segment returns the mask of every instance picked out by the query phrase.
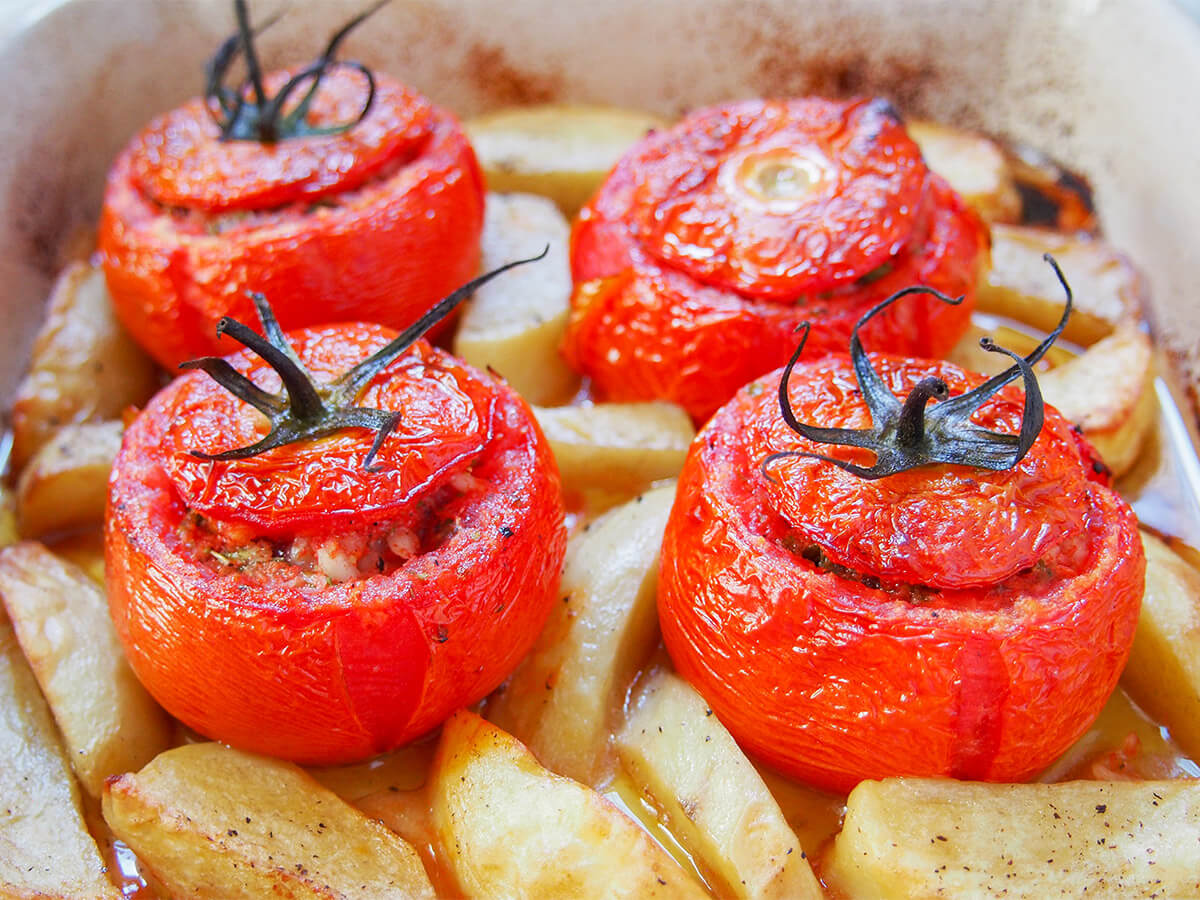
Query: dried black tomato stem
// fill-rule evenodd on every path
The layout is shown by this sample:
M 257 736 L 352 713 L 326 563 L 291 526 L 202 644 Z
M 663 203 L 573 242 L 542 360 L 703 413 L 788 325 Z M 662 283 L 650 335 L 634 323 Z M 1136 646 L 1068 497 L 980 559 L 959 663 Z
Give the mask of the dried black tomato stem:
M 376 83 L 373 73 L 361 62 L 338 60 L 334 57 L 341 43 L 351 31 L 389 1 L 380 0 L 352 19 L 333 35 L 321 56 L 295 74 L 271 97 L 267 93 L 254 41 L 256 35 L 279 19 L 278 13 L 256 29 L 251 27 L 246 0 L 233 0 L 239 31 L 224 41 L 206 65 L 206 96 L 208 109 L 218 127 L 222 140 L 248 140 L 270 143 L 294 137 L 339 134 L 352 128 L 366 117 L 374 102 Z M 323 78 L 329 71 L 338 67 L 351 69 L 363 75 L 367 85 L 367 95 L 360 112 L 350 121 L 326 127 L 314 127 L 307 124 L 306 116 Z M 245 58 L 247 78 L 240 86 L 230 87 L 224 83 L 229 70 L 240 53 Z M 284 108 L 294 92 L 305 83 L 309 85 L 306 95 L 284 116 Z
M 377 433 L 363 464 L 366 471 L 378 471 L 371 465 L 383 442 L 402 417 L 402 412 L 355 406 L 361 392 L 374 377 L 406 351 L 433 326 L 487 282 L 509 269 L 544 258 L 549 250 L 548 244 L 539 255 L 505 264 L 482 275 L 449 294 L 393 340 L 330 383 L 321 386 L 307 370 L 284 335 L 264 295 L 248 291 L 261 321 L 265 336 L 227 316 L 217 324 L 217 336 L 227 334 L 259 355 L 280 376 L 284 387 L 278 395 L 263 390 L 221 357 L 204 357 L 179 364 L 181 369 L 201 369 L 235 396 L 264 413 L 272 427 L 266 437 L 251 445 L 214 454 L 191 450 L 193 457 L 208 460 L 229 460 L 246 459 L 287 444 L 319 438 L 346 428 L 364 428 Z
M 902 402 L 890 392 L 865 353 L 858 332 L 876 314 L 905 296 L 921 292 L 956 306 L 963 298 L 952 298 L 929 287 L 915 286 L 898 291 L 872 308 L 855 324 L 850 341 L 850 353 L 857 381 L 871 416 L 871 429 L 822 428 L 798 421 L 790 404 L 788 382 L 808 338 L 809 322 L 800 324 L 801 340 L 784 370 L 778 391 L 782 418 L 791 429 L 812 442 L 862 448 L 874 452 L 876 461 L 869 468 L 820 454 L 797 451 L 771 453 L 763 462 L 764 473 L 770 464 L 782 458 L 803 457 L 824 460 L 862 478 L 872 480 L 921 466 L 942 463 L 966 465 L 997 471 L 1013 468 L 1027 454 L 1044 424 L 1044 402 L 1033 368 L 1065 328 L 1072 306 L 1073 294 L 1058 264 L 1050 254 L 1044 255 L 1067 296 L 1058 326 L 1025 358 L 996 344 L 987 336 L 979 341 L 986 351 L 1006 354 L 1014 364 L 971 391 L 951 398 L 946 383 L 938 377 L 924 377 Z M 1025 392 L 1021 426 L 1017 435 L 996 432 L 973 425 L 969 418 L 992 396 L 1019 376 L 1023 379 Z M 932 398 L 941 401 L 928 407 Z

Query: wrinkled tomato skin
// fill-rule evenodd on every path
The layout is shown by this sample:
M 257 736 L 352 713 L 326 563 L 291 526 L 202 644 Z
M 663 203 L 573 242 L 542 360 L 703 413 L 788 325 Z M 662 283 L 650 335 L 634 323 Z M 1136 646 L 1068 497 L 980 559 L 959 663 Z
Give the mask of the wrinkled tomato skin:
M 1132 642 L 1142 595 L 1145 567 L 1135 517 L 1121 498 L 1083 471 L 1079 479 L 1088 501 L 1081 525 L 1044 577 L 1036 567 L 993 585 L 935 592 L 918 602 L 816 565 L 780 539 L 786 530 L 768 503 L 762 444 L 747 446 L 744 438 L 768 417 L 778 418 L 778 371 L 738 394 L 697 436 L 684 467 L 664 539 L 658 597 L 663 639 L 677 668 L 701 692 L 743 747 L 787 774 L 826 789 L 845 792 L 862 780 L 901 775 L 940 776 L 993 781 L 1024 781 L 1046 766 L 1086 730 L 1115 686 Z M 989 523 L 963 518 L 959 544 L 939 548 L 949 555 L 971 553 L 972 531 Z M 1062 438 L 1055 452 L 1069 452 L 1070 428 L 1048 407 L 1046 424 Z M 963 470 L 963 478 L 979 478 L 977 471 Z M 898 537 L 920 542 L 920 533 Z
M 807 321 L 812 325 L 806 352 L 812 354 L 844 350 L 853 326 L 872 306 L 898 289 L 921 283 L 964 301 L 955 307 L 923 295 L 887 309 L 867 324 L 863 334 L 872 348 L 917 356 L 944 357 L 968 326 L 979 273 L 988 260 L 988 234 L 979 219 L 940 177 L 925 171 L 920 194 L 877 214 L 880 231 L 898 217 L 911 224 L 911 233 L 887 255 L 868 255 L 856 245 L 845 252 L 858 268 L 841 259 L 839 265 L 793 277 L 753 278 L 743 270 L 703 277 L 673 262 L 669 255 L 642 239 L 648 212 L 639 206 L 639 197 L 675 146 L 696 140 L 691 131 L 708 129 L 710 143 L 726 139 L 714 122 L 752 120 L 756 111 L 785 104 L 757 102 L 701 111 L 671 131 L 652 135 L 620 161 L 600 190 L 582 210 L 572 231 L 571 260 L 575 288 L 563 352 L 569 363 L 590 378 L 596 397 L 616 401 L 664 399 L 681 404 L 698 423 L 704 421 L 751 378 L 784 364 L 795 347 L 797 325 Z M 825 117 L 872 104 L 793 100 L 790 108 L 796 116 L 811 114 L 810 105 Z M 869 216 L 857 228 L 869 235 Z M 907 145 L 907 136 L 892 135 L 892 141 Z M 817 216 L 813 231 L 825 228 Z M 726 236 L 712 237 L 724 246 Z
M 144 175 L 137 138 L 118 157 L 109 175 L 98 235 L 100 252 L 115 310 L 127 330 L 161 364 L 171 369 L 185 359 L 234 352 L 237 344 L 214 336 L 215 323 L 225 314 L 247 323 L 257 321 L 246 290 L 265 293 L 285 330 L 331 321 L 369 320 L 400 329 L 412 323 L 437 300 L 477 274 L 485 186 L 476 158 L 456 119 L 431 106 L 408 137 L 345 175 L 341 192 L 292 183 L 275 190 L 254 181 L 243 188 L 264 201 L 250 219 L 212 234 L 206 224 L 220 216 L 244 212 L 236 197 L 215 189 L 197 190 L 196 206 L 184 212 L 147 192 L 157 183 Z M 263 148 L 262 172 L 281 168 L 270 155 L 304 155 L 304 137 Z M 379 75 L 386 89 L 406 103 L 416 96 Z M 385 104 L 377 102 L 367 121 L 389 114 Z M 211 125 L 212 143 L 244 149 L 248 142 L 218 143 Z M 202 105 L 187 107 L 193 116 L 208 117 Z M 332 144 L 331 154 L 340 150 L 335 138 L 320 138 Z
M 199 561 L 182 542 L 186 510 L 170 480 L 159 449 L 170 424 L 170 395 L 180 379 L 158 395 L 128 429 L 111 478 L 105 538 L 108 589 L 113 620 L 134 672 L 155 698 L 174 716 L 204 735 L 250 750 L 307 764 L 334 764 L 364 759 L 425 734 L 456 709 L 479 699 L 499 685 L 535 640 L 554 599 L 565 547 L 562 500 L 554 460 L 524 401 L 505 386 L 497 384 L 491 442 L 473 473 L 491 487 L 455 510 L 455 529 L 443 542 L 390 572 L 313 589 L 282 583 L 263 589 Z M 444 365 L 466 367 L 439 351 L 424 347 Z M 492 383 L 488 377 L 469 369 L 478 381 Z

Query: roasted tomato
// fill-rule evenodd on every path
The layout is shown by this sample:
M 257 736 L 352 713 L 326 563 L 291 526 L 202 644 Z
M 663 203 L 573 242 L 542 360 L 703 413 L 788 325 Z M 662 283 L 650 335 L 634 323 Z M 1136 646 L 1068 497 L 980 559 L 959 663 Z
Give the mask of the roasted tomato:
M 497 687 L 536 638 L 554 597 L 565 546 L 562 505 L 554 460 L 526 405 L 511 389 L 419 340 L 377 372 L 335 379 L 395 338 L 386 326 L 359 323 L 310 327 L 288 337 L 322 404 L 341 391 L 360 398 L 326 436 L 279 445 L 265 417 L 201 372 L 188 372 L 159 393 L 128 429 L 111 478 L 105 542 L 109 596 L 114 620 L 134 672 L 167 710 L 200 733 L 244 748 L 306 763 L 334 763 L 364 758 L 415 738 Z M 201 364 L 271 416 L 282 413 L 281 376 L 245 351 Z M 352 423 L 373 414 L 385 420 L 379 435 Z M 244 459 L 242 447 L 261 440 L 276 446 Z M 294 407 L 306 391 L 283 378 Z
M 1087 453 L 1074 429 L 1052 407 L 1042 410 L 1029 359 L 1020 361 L 1027 391 L 938 362 L 883 355 L 868 358 L 856 342 L 856 356 L 831 355 L 765 376 L 739 392 L 697 436 L 684 468 L 663 545 L 658 604 L 664 640 L 673 659 L 745 747 L 793 777 L 842 792 L 863 779 L 909 774 L 1000 781 L 1024 780 L 1052 761 L 1090 725 L 1117 682 L 1133 640 L 1143 586 L 1144 564 L 1135 517 Z M 923 456 L 942 440 L 988 467 L 902 458 Z
M 964 332 L 969 319 L 978 271 L 986 256 L 987 235 L 981 223 L 942 179 L 931 173 L 891 107 L 882 101 L 840 102 L 813 98 L 785 101 L 750 101 L 698 111 L 672 128 L 652 134 L 626 154 L 579 217 L 572 235 L 572 270 L 576 285 L 564 352 L 571 364 L 591 378 L 597 394 L 611 400 L 668 399 L 682 404 L 697 421 L 705 419 L 747 381 L 783 364 L 793 349 L 797 324 L 811 321 L 810 353 L 844 348 L 852 326 L 867 309 L 903 285 L 924 284 L 966 300 L 956 308 L 930 300 L 895 308 L 872 322 L 866 334 L 881 349 L 924 356 L 943 356 Z
M 251 82 L 233 90 L 210 81 L 210 93 L 152 121 L 121 153 L 110 172 L 99 229 L 99 246 L 114 306 L 126 329 L 162 364 L 170 368 L 186 358 L 235 350 L 233 343 L 214 338 L 214 325 L 223 314 L 248 321 L 254 312 L 244 292 L 257 290 L 272 298 L 279 319 L 287 330 L 326 322 L 365 320 L 403 329 L 432 303 L 474 275 L 478 264 L 484 188 L 477 161 L 457 120 L 396 80 L 332 58 L 343 29 L 319 62 L 302 70 L 259 75 L 255 60 Z M 242 37 L 230 38 L 209 67 L 228 66 L 235 49 L 252 56 L 248 22 Z M 256 127 L 271 124 L 264 136 Z

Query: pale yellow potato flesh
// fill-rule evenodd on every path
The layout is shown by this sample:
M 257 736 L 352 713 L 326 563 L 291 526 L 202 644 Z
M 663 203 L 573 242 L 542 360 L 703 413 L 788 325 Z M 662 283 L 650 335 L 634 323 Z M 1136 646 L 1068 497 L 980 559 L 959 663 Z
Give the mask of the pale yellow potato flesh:
M 1200 572 L 1156 537 L 1143 530 L 1142 539 L 1147 564 L 1145 593 L 1132 651 L 1122 677 L 1122 683 L 1142 708 L 1156 720 L 1167 726 L 1176 742 L 1193 759 L 1200 759 Z
M 647 658 L 658 638 L 656 593 L 661 543 L 675 491 L 674 483 L 648 492 L 600 517 L 569 541 L 560 595 L 536 644 L 488 708 L 488 718 L 523 741 L 547 768 L 587 784 L 597 784 L 608 761 L 608 742 L 615 711 L 639 665 Z
M 709 895 L 636 823 L 590 788 L 543 768 L 521 742 L 470 712 L 460 711 L 445 724 L 429 785 L 433 822 L 445 859 L 465 896 L 496 898 L 613 898 L 701 898 Z
M 529 194 L 498 195 L 488 194 L 481 245 L 481 267 L 488 271 L 515 260 L 534 256 L 549 247 L 546 258 L 513 269 L 479 288 L 465 306 L 453 343 L 454 354 L 478 368 L 494 370 L 532 404 L 563 404 L 579 389 L 580 377 L 569 368 L 559 352 L 568 317 L 572 284 L 567 259 L 570 228 L 560 212 L 547 199 Z
M 721 885 L 724 895 L 745 900 L 822 898 L 823 894 L 800 843 L 761 777 L 702 698 L 688 683 L 668 671 L 657 671 L 640 686 L 626 721 L 614 739 L 622 766 L 665 817 L 672 834 L 683 843 L 697 863 Z
M 0 482 L 0 548 L 16 542 L 19 538 L 17 527 L 15 507 L 15 499 L 11 490 L 4 484 Z
M 696 432 L 691 419 L 679 405 L 665 402 L 601 403 L 582 406 L 534 407 L 535 416 L 553 451 L 564 489 L 568 491 L 602 490 L 631 493 L 647 488 L 651 483 L 678 475 Z
M 1008 223 L 1019 221 L 1022 203 L 1003 150 L 996 142 L 985 136 L 929 121 L 911 120 L 906 123 L 907 132 L 919 146 L 928 166 L 947 181 L 955 191 L 987 221 Z
M 481 165 L 489 189 L 500 192 L 529 192 L 552 198 L 566 216 L 572 217 L 597 189 L 623 153 L 652 130 L 664 126 L 666 121 L 647 112 L 602 106 L 553 104 L 499 110 L 466 121 L 464 125 Z
M 108 476 L 121 442 L 123 423 L 114 420 L 64 426 L 39 448 L 22 471 L 17 490 L 17 518 L 21 535 L 27 538 L 34 538 L 102 522 L 107 498 Z
M 340 766 L 306 767 L 308 774 L 347 802 L 355 803 L 362 798 L 373 794 L 412 790 L 424 785 L 436 745 L 433 740 L 423 740 L 402 747 L 361 763 Z
M 1146 438 L 1156 422 L 1157 402 L 1154 391 L 1153 347 L 1149 336 L 1137 329 L 1123 325 L 1079 356 L 1038 377 L 1044 399 L 1082 430 L 1114 475 L 1121 475 L 1134 466 Z
M 46 318 L 34 343 L 30 369 L 17 388 L 12 413 L 14 471 L 18 472 L 40 447 L 63 425 L 119 418 L 126 407 L 142 404 L 158 388 L 158 370 L 149 358 L 122 329 L 113 314 L 103 272 L 98 268 L 78 261 L 67 266 L 56 283 L 50 297 Z
M 174 896 L 235 900 L 272 896 L 374 900 L 435 897 L 434 890 L 414 849 L 379 823 L 367 818 L 291 763 L 246 754 L 216 743 L 184 745 L 161 754 L 139 772 L 122 775 L 109 781 L 104 790 L 103 814 L 114 834 L 131 847 L 146 870 Z
M 59 558 L 36 542 L 23 542 L 0 550 L 0 595 L 20 643 L 63 736 L 74 771 L 88 794 L 99 798 L 106 777 L 141 767 L 170 745 L 173 727 L 166 715 L 136 679 L 125 658 L 109 614 L 107 598 L 95 581 L 82 569 Z
M 1125 256 L 1103 241 L 1083 235 L 1059 233 L 1041 229 L 999 224 L 992 226 L 991 267 L 978 286 L 976 307 L 982 311 L 1009 316 L 1049 333 L 1060 320 L 1066 296 L 1050 266 L 1042 259 L 1045 252 L 1055 257 L 1074 293 L 1073 311 L 1062 335 L 1065 339 L 1089 346 L 1113 332 L 1121 324 L 1137 326 L 1147 305 L 1145 281 Z
M 1114 782 L 1076 781 L 1057 784 L 991 784 L 919 779 L 889 779 L 863 782 L 849 796 L 845 821 L 824 869 L 827 880 L 849 900 L 906 900 L 937 897 L 1068 898 L 1200 897 L 1200 781 Z
M 54 897 L 63 900 L 93 900 L 120 896 L 104 874 L 104 864 L 95 842 L 84 825 L 79 790 L 49 710 L 9 623 L 0 615 L 0 761 L 0 862 L 0 895 L 7 897 Z

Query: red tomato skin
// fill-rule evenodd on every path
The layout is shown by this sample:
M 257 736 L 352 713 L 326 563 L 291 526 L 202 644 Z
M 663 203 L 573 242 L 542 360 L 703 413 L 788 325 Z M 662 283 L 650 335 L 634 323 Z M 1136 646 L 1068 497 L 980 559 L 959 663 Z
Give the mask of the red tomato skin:
M 738 388 L 765 372 L 784 365 L 797 345 L 797 328 L 805 321 L 814 324 L 805 347 L 808 355 L 845 351 L 854 325 L 870 308 L 898 289 L 920 283 L 964 300 L 952 307 L 926 295 L 917 295 L 874 316 L 860 332 L 868 348 L 929 358 L 946 356 L 969 324 L 979 270 L 988 260 L 986 232 L 961 199 L 934 176 L 934 204 L 925 251 L 853 294 L 799 304 L 749 298 L 700 283 L 660 265 L 633 250 L 630 264 L 607 279 L 577 282 L 562 352 L 573 366 L 590 377 L 596 397 L 620 403 L 662 398 L 682 405 L 698 424 L 708 419 Z M 573 232 L 573 252 L 577 259 L 585 255 L 579 245 L 591 241 L 590 226 L 581 219 Z M 591 265 L 581 262 L 575 268 L 590 275 Z
M 172 386 L 163 390 L 128 429 L 111 478 L 105 540 L 111 614 L 133 670 L 155 698 L 178 719 L 203 734 L 249 750 L 308 764 L 333 764 L 360 760 L 420 737 L 458 708 L 480 699 L 499 685 L 535 640 L 555 598 L 565 544 L 562 501 L 554 459 L 523 400 L 499 384 L 492 452 L 476 469 L 494 488 L 461 510 L 456 531 L 440 545 L 389 573 L 333 585 L 316 592 L 281 584 L 266 592 L 188 558 L 179 530 L 186 513 L 159 458 Z
M 271 194 L 263 185 L 252 186 L 253 192 L 271 200 L 265 220 L 210 234 L 201 226 L 165 211 L 141 187 L 148 179 L 135 175 L 135 141 L 120 154 L 109 175 L 98 235 L 99 248 L 115 310 L 125 327 L 158 362 L 171 369 L 185 359 L 234 352 L 237 344 L 214 336 L 215 323 L 225 314 L 247 323 L 257 321 L 246 290 L 265 293 L 285 331 L 329 321 L 373 321 L 399 329 L 412 323 L 437 300 L 477 274 L 485 185 L 475 156 L 457 121 L 446 112 L 430 109 L 427 136 L 400 143 L 390 159 L 394 172 L 372 158 L 371 181 L 347 181 L 348 192 L 328 195 L 294 185 Z M 187 215 L 211 222 L 211 201 L 205 200 Z M 313 198 L 337 199 L 335 206 L 309 206 Z M 221 209 L 237 209 L 236 198 L 225 198 Z M 286 151 L 291 141 L 283 141 L 274 152 Z
M 755 101 L 699 111 L 668 131 L 652 134 L 624 156 L 579 215 L 572 232 L 571 265 L 576 287 L 563 352 L 569 363 L 590 378 L 595 397 L 616 401 L 663 399 L 681 404 L 700 424 L 749 380 L 784 364 L 795 346 L 797 325 L 810 321 L 809 354 L 844 351 L 854 324 L 874 305 L 898 289 L 921 283 L 964 301 L 956 308 L 924 295 L 882 312 L 863 331 L 871 349 L 925 357 L 944 357 L 968 327 L 980 270 L 988 261 L 989 236 L 980 219 L 940 177 L 928 171 L 902 127 L 875 102 L 836 102 L 810 98 L 790 101 Z M 848 167 L 793 214 L 765 214 L 752 203 L 731 200 L 728 222 L 719 219 L 723 167 L 759 146 L 744 144 L 765 130 L 763 153 L 796 131 L 800 153 L 815 147 L 833 157 L 852 150 Z M 796 248 L 813 243 L 819 266 Z M 850 200 L 853 196 L 871 207 L 867 215 Z M 761 239 L 761 246 L 739 246 L 740 239 Z
M 745 749 L 789 775 L 826 789 L 846 792 L 861 780 L 906 775 L 1005 781 L 1026 780 L 1047 765 L 1085 731 L 1114 688 L 1131 646 L 1143 589 L 1145 565 L 1135 517 L 1118 495 L 1092 480 L 1085 485 L 1091 502 L 1079 542 L 1087 550 L 1077 568 L 1043 582 L 1026 573 L 1000 587 L 951 591 L 929 603 L 913 603 L 814 566 L 773 539 L 772 513 L 765 507 L 761 458 L 740 443 L 748 422 L 775 403 L 779 372 L 762 378 L 760 392 L 742 391 L 697 436 L 681 475 L 676 501 L 665 533 L 658 596 L 663 639 L 677 668 L 705 697 Z M 1047 407 L 1048 426 L 1069 428 Z

